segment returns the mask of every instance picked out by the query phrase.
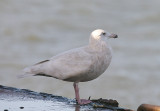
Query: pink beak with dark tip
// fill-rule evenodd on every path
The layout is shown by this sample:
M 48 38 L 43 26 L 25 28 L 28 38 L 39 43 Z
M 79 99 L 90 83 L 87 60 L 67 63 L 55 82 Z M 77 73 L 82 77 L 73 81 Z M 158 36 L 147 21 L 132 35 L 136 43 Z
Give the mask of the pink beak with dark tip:
M 109 35 L 110 38 L 118 38 L 118 35 L 114 34 Z

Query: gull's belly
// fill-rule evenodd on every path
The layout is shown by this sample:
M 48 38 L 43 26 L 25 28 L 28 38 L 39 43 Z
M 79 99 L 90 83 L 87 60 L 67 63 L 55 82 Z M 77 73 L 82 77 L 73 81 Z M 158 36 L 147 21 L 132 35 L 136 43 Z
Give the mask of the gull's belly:
M 66 79 L 64 79 L 64 81 L 77 82 L 83 82 L 90 81 L 97 78 L 99 76 L 103 73 L 105 72 L 105 71 L 108 67 L 110 63 L 110 59 L 109 61 L 104 60 L 104 61 L 97 63 L 92 64 L 88 70 L 88 71 L 83 72 L 78 74 L 75 75 L 77 76 L 72 76 Z

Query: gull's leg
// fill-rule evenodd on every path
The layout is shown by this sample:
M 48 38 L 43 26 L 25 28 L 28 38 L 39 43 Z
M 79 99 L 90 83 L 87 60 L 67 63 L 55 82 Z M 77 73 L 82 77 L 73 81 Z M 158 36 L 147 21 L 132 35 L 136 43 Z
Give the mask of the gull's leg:
M 81 105 L 91 103 L 91 101 L 90 100 L 80 99 L 79 92 L 78 83 L 74 82 L 73 87 L 74 85 L 75 95 L 78 105 L 79 104 Z
M 75 96 L 78 103 L 78 104 L 81 103 L 80 96 L 79 97 L 79 92 L 78 83 L 76 83 L 74 82 L 73 84 L 75 92 Z

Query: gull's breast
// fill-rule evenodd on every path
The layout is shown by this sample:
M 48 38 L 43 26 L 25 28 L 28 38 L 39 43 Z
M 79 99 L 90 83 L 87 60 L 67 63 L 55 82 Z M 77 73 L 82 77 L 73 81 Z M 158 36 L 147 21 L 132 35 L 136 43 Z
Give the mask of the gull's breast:
M 104 54 L 96 55 L 94 58 L 94 62 L 90 67 L 88 73 L 86 73 L 82 76 L 85 76 L 81 79 L 80 83 L 81 82 L 89 81 L 95 79 L 105 72 L 108 67 L 110 64 L 112 57 L 112 55 L 110 51 L 108 52 L 106 53 L 108 54 Z

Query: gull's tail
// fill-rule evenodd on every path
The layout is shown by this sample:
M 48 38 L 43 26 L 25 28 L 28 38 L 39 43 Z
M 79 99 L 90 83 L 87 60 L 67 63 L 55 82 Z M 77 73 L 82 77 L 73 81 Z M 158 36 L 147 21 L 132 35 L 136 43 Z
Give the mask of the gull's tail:
M 18 74 L 18 78 L 22 78 L 27 77 L 38 75 L 46 75 L 44 74 L 43 73 L 43 68 L 42 68 L 44 63 L 46 63 L 50 60 L 45 60 L 43 61 L 42 61 L 32 66 L 28 67 L 27 67 L 23 70 L 23 74 L 19 75 Z

